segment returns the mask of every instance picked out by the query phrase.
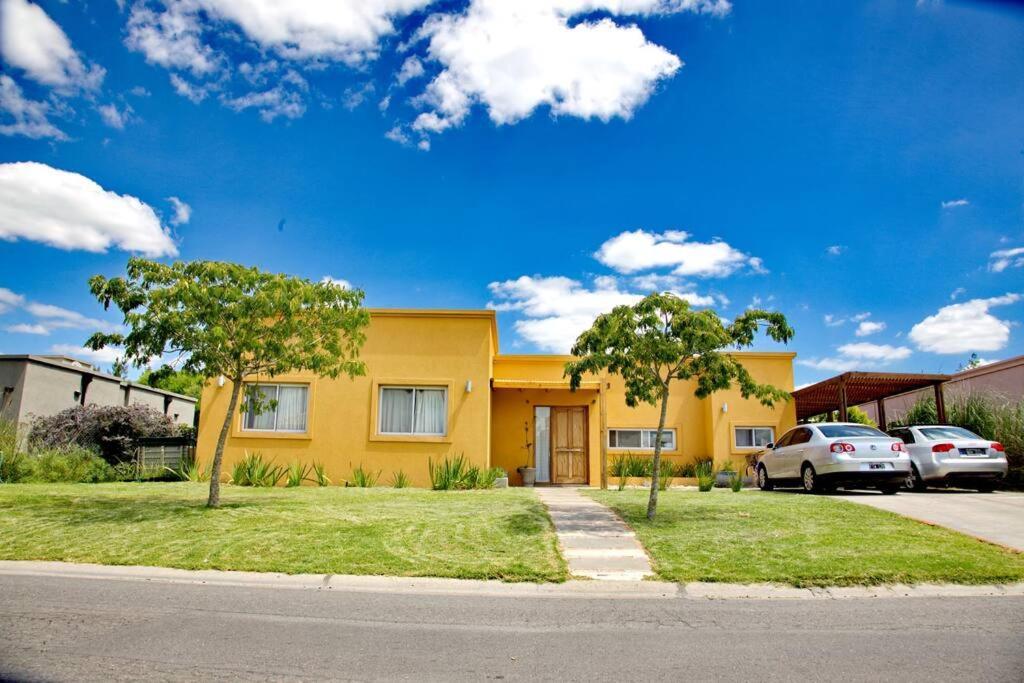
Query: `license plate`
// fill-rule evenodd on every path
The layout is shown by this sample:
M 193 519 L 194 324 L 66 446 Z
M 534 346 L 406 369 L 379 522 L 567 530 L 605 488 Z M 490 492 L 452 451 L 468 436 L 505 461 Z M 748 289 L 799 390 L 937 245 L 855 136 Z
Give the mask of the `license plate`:
M 959 451 L 961 455 L 966 456 L 983 456 L 987 455 L 987 449 L 983 448 L 960 448 Z
M 887 468 L 885 463 L 867 463 L 867 469 L 872 470 L 883 470 Z

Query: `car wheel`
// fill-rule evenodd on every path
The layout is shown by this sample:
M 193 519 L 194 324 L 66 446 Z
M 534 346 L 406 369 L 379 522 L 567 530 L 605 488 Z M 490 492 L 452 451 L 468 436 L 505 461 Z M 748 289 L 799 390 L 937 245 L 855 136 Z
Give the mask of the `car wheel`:
M 905 481 L 903 487 L 909 490 L 920 492 L 925 490 L 926 486 L 916 466 L 912 464 L 912 468 Z
M 764 465 L 759 465 L 757 472 L 757 483 L 760 490 L 765 491 L 771 491 L 774 489 L 774 485 L 768 476 L 767 471 Z
M 805 464 L 802 470 L 802 478 L 803 490 L 807 493 L 817 493 L 821 490 L 817 480 L 816 472 L 811 464 Z
M 884 495 L 893 495 L 897 493 L 901 489 L 900 485 L 888 485 L 884 486 L 880 486 L 879 491 Z

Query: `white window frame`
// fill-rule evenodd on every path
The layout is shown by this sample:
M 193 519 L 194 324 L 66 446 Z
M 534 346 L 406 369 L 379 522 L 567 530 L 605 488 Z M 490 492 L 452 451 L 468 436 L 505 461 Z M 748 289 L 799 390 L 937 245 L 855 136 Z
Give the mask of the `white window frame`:
M 428 437 L 446 437 L 449 419 L 449 394 L 447 385 L 415 385 L 381 384 L 378 389 L 377 404 L 377 434 L 381 436 Z M 412 431 L 406 432 L 387 432 L 382 429 L 383 412 L 381 408 L 383 404 L 383 394 L 385 389 L 413 390 L 413 402 L 412 410 L 413 420 Z M 416 396 L 417 390 L 439 390 L 443 392 L 444 399 L 443 414 L 444 426 L 442 432 L 415 432 Z
M 775 443 L 775 427 L 768 425 L 763 425 L 759 426 L 755 425 L 750 426 L 738 425 L 733 428 L 733 439 L 736 450 L 756 450 L 765 448 L 765 446 L 751 445 L 753 446 L 743 446 L 739 445 L 738 432 L 742 430 L 745 431 L 751 431 L 751 442 L 755 442 L 754 436 L 753 432 L 757 430 L 768 430 L 770 433 L 770 437 L 767 443 Z
M 607 445 L 609 449 L 619 451 L 654 451 L 654 443 L 656 436 L 657 428 L 623 427 L 625 428 L 608 428 L 607 433 Z M 641 438 L 640 440 L 641 446 L 626 446 L 612 445 L 612 432 L 640 432 Z M 663 450 L 670 451 L 675 451 L 678 446 L 678 436 L 676 428 L 665 427 L 663 434 L 671 433 L 672 437 L 672 441 L 671 445 L 663 445 Z M 652 445 L 646 446 L 642 445 L 646 442 Z
M 241 419 L 241 431 L 249 432 L 272 433 L 294 433 L 303 434 L 307 432 L 309 427 L 309 405 L 310 389 L 308 384 L 293 383 L 254 382 L 252 383 L 246 383 L 246 388 L 251 387 L 274 387 L 275 391 L 274 398 L 269 400 L 277 401 L 281 387 L 293 387 L 304 388 L 306 393 L 306 398 L 304 427 L 298 430 L 278 429 L 277 424 L 278 418 L 277 405 L 273 407 L 274 421 L 274 427 L 271 429 L 262 429 L 252 428 L 247 426 L 247 421 L 249 414 L 248 408 L 242 412 Z

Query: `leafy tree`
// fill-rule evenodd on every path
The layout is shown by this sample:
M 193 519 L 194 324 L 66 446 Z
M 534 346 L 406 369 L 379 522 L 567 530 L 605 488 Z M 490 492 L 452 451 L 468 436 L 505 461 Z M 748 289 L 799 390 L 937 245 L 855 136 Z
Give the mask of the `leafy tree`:
M 577 390 L 585 373 L 596 374 L 606 370 L 623 378 L 626 386 L 626 404 L 633 408 L 642 401 L 661 408 L 652 464 L 652 474 L 647 517 L 652 520 L 656 513 L 662 441 L 672 380 L 696 380 L 696 397 L 704 398 L 716 391 L 729 389 L 736 382 L 744 398 L 755 397 L 767 407 L 790 397 L 788 393 L 771 385 L 757 383 L 743 366 L 727 349 L 750 347 L 762 325 L 769 337 L 780 342 L 788 342 L 794 333 L 782 313 L 759 310 L 748 310 L 726 325 L 713 310 L 693 311 L 687 302 L 670 293 L 653 293 L 635 304 L 619 306 L 597 318 L 590 329 L 580 334 L 570 353 L 578 358 L 566 364 L 565 369 L 572 390 Z
M 166 364 L 155 370 L 146 369 L 139 377 L 138 382 L 154 388 L 160 389 L 200 399 L 205 382 L 204 377 L 199 373 L 177 370 L 171 366 Z M 196 408 L 200 406 L 197 401 Z
M 286 275 L 269 273 L 232 263 L 209 261 L 177 262 L 169 265 L 134 257 L 128 261 L 126 277 L 107 278 L 97 275 L 90 279 L 90 290 L 106 308 L 113 304 L 123 313 L 127 334 L 94 334 L 85 344 L 95 351 L 109 345 L 123 346 L 125 359 L 138 366 L 164 354 L 177 354 L 183 371 L 199 374 L 206 382 L 221 375 L 231 382 L 231 396 L 217 441 L 212 465 L 208 506 L 219 506 L 221 464 L 225 442 L 241 398 L 245 378 L 257 375 L 273 376 L 292 371 L 308 371 L 331 378 L 345 374 L 350 377 L 365 374 L 365 365 L 358 359 L 370 315 L 362 308 L 363 292 Z

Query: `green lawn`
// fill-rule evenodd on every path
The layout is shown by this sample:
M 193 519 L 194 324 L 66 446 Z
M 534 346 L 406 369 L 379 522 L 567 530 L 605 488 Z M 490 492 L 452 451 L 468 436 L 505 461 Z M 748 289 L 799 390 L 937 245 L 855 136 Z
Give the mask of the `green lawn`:
M 292 488 L 258 489 L 223 486 L 221 509 L 205 509 L 207 484 L 173 483 L 127 483 L 119 484 L 0 484 L 0 560 L 56 560 L 125 565 L 147 565 L 194 569 L 221 569 L 301 573 L 370 574 L 561 582 L 567 574 L 549 519 L 533 491 L 518 489 L 449 492 L 403 489 Z
M 653 559 L 654 569 L 661 579 L 679 582 L 777 582 L 803 586 L 944 582 L 967 583 L 998 583 L 1024 580 L 1024 556 L 945 529 L 930 526 L 890 513 L 840 500 L 799 494 L 717 490 L 707 493 L 692 491 L 661 492 L 656 519 L 652 524 L 646 520 L 647 491 L 588 491 L 595 499 L 612 507 L 630 524 Z

